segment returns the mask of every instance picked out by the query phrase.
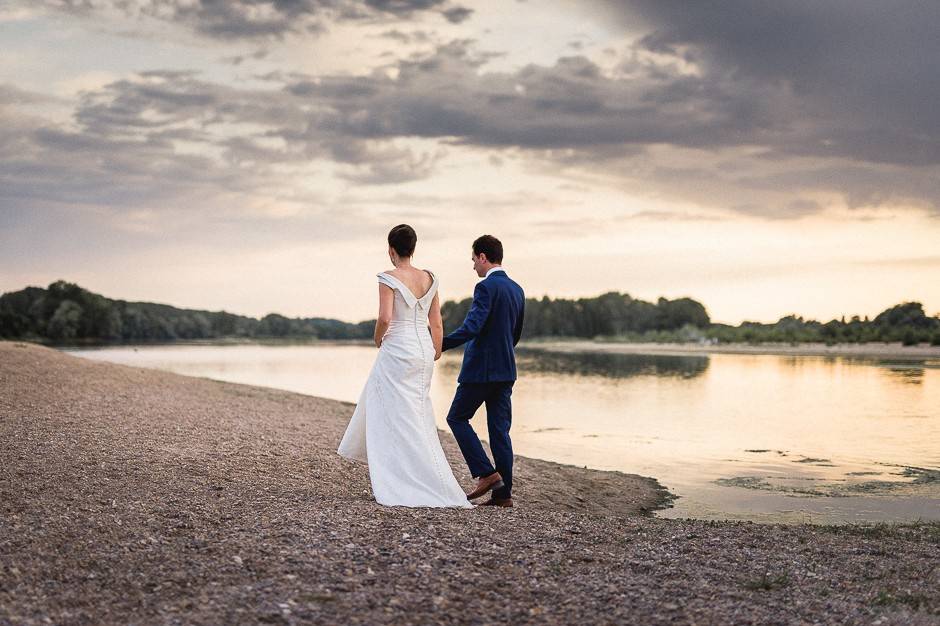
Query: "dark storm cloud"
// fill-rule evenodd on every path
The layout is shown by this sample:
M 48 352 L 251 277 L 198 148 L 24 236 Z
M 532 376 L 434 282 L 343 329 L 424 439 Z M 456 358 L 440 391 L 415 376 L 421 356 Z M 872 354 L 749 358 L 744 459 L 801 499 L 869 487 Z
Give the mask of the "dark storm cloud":
M 626 24 L 641 19 L 650 30 L 640 43 L 647 50 L 688 55 L 704 68 L 706 79 L 728 76 L 742 88 L 740 96 L 756 101 L 778 89 L 787 91 L 799 107 L 779 114 L 782 134 L 777 144 L 781 151 L 822 156 L 845 156 L 867 161 L 917 165 L 940 163 L 940 108 L 934 105 L 940 98 L 940 37 L 936 36 L 940 15 L 940 3 L 907 1 L 890 3 L 867 0 L 756 2 L 741 0 L 690 3 L 673 0 L 631 0 L 620 4 L 616 13 Z M 809 123 L 801 130 L 800 121 Z
M 791 190 L 795 192 L 836 192 L 853 208 L 896 202 L 925 205 L 939 215 L 940 109 L 934 105 L 940 97 L 940 41 L 934 28 L 940 21 L 940 4 L 919 2 L 886 3 L 856 0 L 767 2 L 730 1 L 689 3 L 666 0 L 631 0 L 623 3 L 599 2 L 607 18 L 635 28 L 641 23 L 646 32 L 637 45 L 640 50 L 682 58 L 698 66 L 703 80 L 726 85 L 724 92 L 763 116 L 752 132 L 739 132 L 740 143 L 761 147 L 766 165 L 741 175 L 737 182 L 741 190 Z M 812 203 L 802 200 L 769 206 L 760 202 L 735 205 L 749 213 L 796 217 L 816 210 Z M 705 165 L 702 172 L 715 172 Z
M 197 0 L 193 2 L 182 0 L 161 0 L 154 2 L 139 0 L 114 0 L 93 2 L 89 0 L 44 0 L 43 4 L 52 9 L 81 16 L 92 17 L 104 10 L 117 11 L 133 17 L 142 16 L 183 25 L 210 37 L 221 39 L 252 39 L 279 38 L 289 33 L 313 33 L 324 30 L 330 22 L 337 20 L 375 19 L 385 17 L 404 19 L 423 13 L 437 13 L 450 22 L 461 22 L 470 16 L 471 10 L 444 0 Z

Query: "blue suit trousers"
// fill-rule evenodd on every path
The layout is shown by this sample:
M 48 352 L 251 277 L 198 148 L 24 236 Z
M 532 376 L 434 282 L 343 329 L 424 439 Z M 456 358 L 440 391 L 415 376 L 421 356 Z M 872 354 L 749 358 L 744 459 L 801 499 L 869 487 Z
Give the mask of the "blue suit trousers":
M 459 384 L 447 418 L 448 423 L 474 478 L 484 477 L 499 471 L 505 486 L 493 491 L 493 498 L 509 498 L 511 494 L 513 456 L 509 432 L 512 418 L 511 397 L 514 380 L 500 382 L 466 383 Z M 495 467 L 487 455 L 479 438 L 469 422 L 480 406 L 485 403 L 486 407 L 489 441 Z

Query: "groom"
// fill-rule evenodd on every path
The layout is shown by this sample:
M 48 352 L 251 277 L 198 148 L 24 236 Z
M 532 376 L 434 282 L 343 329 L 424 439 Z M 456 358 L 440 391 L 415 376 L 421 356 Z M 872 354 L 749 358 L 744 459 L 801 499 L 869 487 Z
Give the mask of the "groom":
M 511 394 L 516 375 L 514 348 L 521 337 L 525 298 L 522 288 L 507 276 L 502 267 L 503 251 L 501 242 L 493 236 L 483 235 L 474 241 L 472 247 L 473 269 L 482 280 L 475 287 L 472 304 L 462 325 L 443 339 L 443 351 L 466 344 L 458 385 L 447 419 L 473 477 L 478 478 L 477 487 L 466 496 L 472 500 L 492 491 L 491 497 L 484 505 L 513 507 L 511 495 L 513 455 L 509 432 L 511 424 Z M 495 466 L 490 461 L 469 421 L 484 402 L 486 406 L 488 433 Z

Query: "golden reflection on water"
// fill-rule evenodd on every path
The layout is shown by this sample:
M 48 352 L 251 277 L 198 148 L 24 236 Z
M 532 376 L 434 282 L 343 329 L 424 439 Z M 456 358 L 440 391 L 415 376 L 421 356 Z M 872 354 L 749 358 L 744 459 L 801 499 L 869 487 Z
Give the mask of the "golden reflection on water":
M 927 518 L 940 519 L 940 477 L 935 473 L 940 467 L 940 362 L 730 354 L 679 356 L 650 355 L 556 354 L 519 350 L 520 378 L 514 389 L 513 443 L 518 454 L 578 465 L 653 476 L 680 497 L 665 516 L 794 521 L 848 521 Z M 355 402 L 375 357 L 375 349 L 366 346 L 300 345 L 175 346 L 78 351 L 83 356 L 238 382 L 263 385 Z M 446 430 L 445 416 L 456 385 L 461 356 L 448 353 L 438 363 L 431 388 L 438 425 Z M 482 409 L 473 422 L 485 434 L 485 415 Z

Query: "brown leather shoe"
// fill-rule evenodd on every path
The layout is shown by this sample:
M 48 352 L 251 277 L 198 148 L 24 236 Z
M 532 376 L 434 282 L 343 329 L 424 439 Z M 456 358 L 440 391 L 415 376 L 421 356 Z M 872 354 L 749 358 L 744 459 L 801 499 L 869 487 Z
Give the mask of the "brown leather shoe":
M 475 489 L 467 494 L 467 499 L 472 500 L 480 497 L 484 495 L 488 492 L 494 489 L 502 488 L 504 485 L 500 474 L 497 472 L 486 477 L 480 478 Z
M 490 499 L 482 503 L 480 506 L 492 506 L 505 507 L 509 508 L 513 507 L 513 502 L 512 498 L 505 498 L 501 499 L 492 497 Z

